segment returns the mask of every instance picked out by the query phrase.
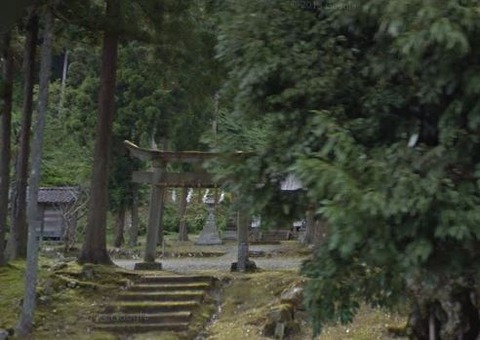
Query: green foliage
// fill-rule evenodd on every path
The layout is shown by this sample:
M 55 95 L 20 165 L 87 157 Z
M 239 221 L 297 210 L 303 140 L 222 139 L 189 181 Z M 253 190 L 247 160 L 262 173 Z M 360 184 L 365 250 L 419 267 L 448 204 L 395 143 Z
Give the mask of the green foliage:
M 189 233 L 198 233 L 203 229 L 208 214 L 207 209 L 204 203 L 192 200 L 192 201 L 188 203 L 185 215 L 186 225 L 187 223 L 187 229 Z M 179 207 L 179 202 L 166 201 L 163 220 L 164 231 L 178 233 L 180 218 L 178 211 Z M 218 204 L 215 211 L 215 216 L 217 227 L 221 230 L 225 228 L 229 214 L 229 204 Z
M 117 113 L 114 124 L 113 151 L 111 171 L 109 182 L 110 208 L 114 210 L 131 205 L 134 185 L 130 180 L 132 171 L 140 169 L 143 165 L 129 156 L 122 142 L 127 139 L 143 145 L 151 145 L 152 140 L 168 139 L 170 148 L 179 150 L 204 148 L 199 144 L 199 137 L 209 126 L 212 113 L 212 98 L 218 86 L 217 64 L 213 59 L 214 32 L 211 28 L 213 23 L 203 2 L 150 0 L 146 1 L 121 1 L 122 11 L 120 18 L 103 18 L 103 2 L 94 1 L 62 3 L 57 10 L 68 24 L 58 27 L 58 44 L 68 48 L 69 58 L 67 85 L 65 90 L 63 107 L 59 107 L 60 97 L 60 84 L 55 84 L 50 107 L 53 122 L 49 128 L 49 144 L 46 148 L 44 163 L 46 167 L 45 185 L 83 183 L 90 167 L 98 105 L 99 73 L 100 66 L 98 33 L 107 25 L 115 24 L 123 37 L 119 52 L 116 99 Z
M 83 145 L 78 142 L 77 135 L 69 132 L 71 128 L 67 125 L 69 121 L 65 117 L 58 114 L 59 91 L 59 83 L 55 82 L 50 85 L 51 88 L 49 109 L 51 113 L 46 121 L 44 147 L 44 155 L 42 159 L 42 186 L 60 186 L 79 185 L 84 186 L 88 181 L 90 173 L 91 153 L 90 147 L 91 143 L 87 143 Z
M 177 207 L 173 204 L 169 202 L 167 203 L 166 203 L 164 207 L 163 224 L 164 231 L 169 232 L 178 232 L 178 228 L 180 221 L 179 215 L 177 211 Z
M 480 45 L 476 43 L 480 28 L 479 5 L 473 1 L 445 1 L 441 4 L 416 0 L 400 1 L 371 0 L 344 6 L 320 6 L 315 9 L 302 8 L 299 2 L 252 1 L 227 1 L 221 16 L 218 55 L 230 71 L 225 90 L 232 102 L 220 130 L 223 151 L 243 150 L 256 152 L 240 163 L 224 162 L 218 173 L 236 178 L 241 189 L 256 198 L 249 203 L 261 210 L 277 200 L 279 181 L 291 172 L 299 177 L 307 190 L 308 199 L 318 206 L 317 214 L 327 219 L 329 226 L 328 241 L 304 267 L 304 273 L 311 278 L 306 296 L 306 302 L 317 332 L 329 321 L 350 321 L 361 301 L 392 306 L 397 298 L 407 293 L 427 310 L 432 305 L 455 299 L 453 291 L 473 291 L 479 282 L 472 274 L 476 272 L 480 249 L 478 176 L 480 143 L 478 136 Z M 447 286 L 456 287 L 448 292 L 426 288 L 426 278 L 444 278 Z M 460 328 L 442 326 L 443 337 L 460 337 Z M 461 310 L 444 325 L 456 318 L 466 318 L 465 310 Z M 266 183 L 259 189 L 255 184 L 259 182 Z
M 206 218 L 207 213 L 205 208 L 202 204 L 190 203 L 187 208 L 187 212 L 185 217 L 188 231 L 190 233 L 197 233 L 201 231 L 204 225 Z M 163 220 L 164 230 L 171 232 L 178 232 L 179 225 L 180 221 L 178 210 L 178 205 L 171 202 L 165 203 L 165 208 Z

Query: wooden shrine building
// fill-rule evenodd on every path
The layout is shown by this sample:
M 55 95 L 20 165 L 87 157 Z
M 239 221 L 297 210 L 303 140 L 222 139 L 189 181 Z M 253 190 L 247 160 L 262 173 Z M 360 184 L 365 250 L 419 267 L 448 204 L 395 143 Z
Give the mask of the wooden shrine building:
M 41 226 L 39 232 L 43 239 L 52 240 L 61 240 L 67 227 L 74 228 L 76 227 L 77 219 L 73 211 L 73 206 L 77 200 L 78 192 L 77 188 L 73 187 L 44 187 L 39 188 L 38 197 L 38 219 L 41 220 Z

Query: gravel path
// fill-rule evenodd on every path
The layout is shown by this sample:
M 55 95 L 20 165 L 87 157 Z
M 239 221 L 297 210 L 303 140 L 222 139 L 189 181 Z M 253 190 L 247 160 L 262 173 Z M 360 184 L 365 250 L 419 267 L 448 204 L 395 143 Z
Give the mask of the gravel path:
M 232 262 L 237 262 L 237 246 L 228 247 L 225 255 L 214 257 L 182 257 L 158 259 L 157 261 L 162 263 L 162 270 L 180 273 L 192 273 L 207 270 L 216 270 L 229 272 Z M 250 259 L 254 261 L 259 268 L 266 270 L 274 270 L 299 269 L 302 262 L 307 257 L 295 256 L 279 256 L 273 255 L 271 256 L 255 257 L 251 256 Z M 254 245 L 249 247 L 250 253 L 261 252 L 267 255 L 272 252 L 281 249 L 281 245 Z M 135 264 L 141 260 L 131 260 L 119 259 L 113 261 L 119 266 L 128 269 L 133 269 Z

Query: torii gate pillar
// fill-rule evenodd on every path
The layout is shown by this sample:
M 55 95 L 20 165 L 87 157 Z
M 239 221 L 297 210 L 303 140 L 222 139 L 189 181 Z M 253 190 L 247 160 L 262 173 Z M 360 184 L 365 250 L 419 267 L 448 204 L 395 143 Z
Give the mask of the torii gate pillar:
M 237 235 L 238 245 L 237 262 L 231 263 L 231 271 L 235 271 L 244 272 L 253 271 L 256 269 L 256 265 L 254 261 L 249 260 L 248 232 L 248 216 L 245 209 L 240 208 L 237 213 Z
M 156 247 L 158 239 L 158 228 L 162 222 L 162 218 L 164 206 L 163 197 L 164 199 L 164 187 L 156 185 L 152 185 L 150 197 L 148 223 L 147 227 L 146 242 L 144 258 L 144 262 L 136 263 L 134 268 L 137 270 L 162 270 L 162 264 L 158 262 L 155 262 L 156 254 Z M 153 166 L 153 179 L 154 183 L 159 183 L 166 168 L 165 164 L 161 163 Z

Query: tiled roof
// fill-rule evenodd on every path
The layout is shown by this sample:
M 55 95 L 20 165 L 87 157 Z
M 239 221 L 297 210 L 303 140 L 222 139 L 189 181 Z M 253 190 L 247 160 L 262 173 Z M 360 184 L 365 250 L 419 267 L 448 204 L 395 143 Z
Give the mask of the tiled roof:
M 78 189 L 74 187 L 44 187 L 39 189 L 38 198 L 38 203 L 71 203 L 77 200 L 78 193 Z

